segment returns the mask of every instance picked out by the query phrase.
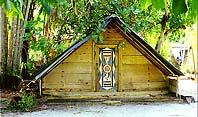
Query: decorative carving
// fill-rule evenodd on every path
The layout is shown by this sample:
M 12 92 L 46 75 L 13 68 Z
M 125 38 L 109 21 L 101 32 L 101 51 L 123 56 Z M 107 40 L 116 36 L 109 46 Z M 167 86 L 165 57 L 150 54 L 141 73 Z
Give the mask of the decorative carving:
M 115 49 L 113 48 L 100 48 L 99 51 L 99 64 L 100 62 L 99 71 L 99 75 L 100 81 L 99 79 L 100 89 L 103 90 L 112 90 L 114 89 L 115 79 Z

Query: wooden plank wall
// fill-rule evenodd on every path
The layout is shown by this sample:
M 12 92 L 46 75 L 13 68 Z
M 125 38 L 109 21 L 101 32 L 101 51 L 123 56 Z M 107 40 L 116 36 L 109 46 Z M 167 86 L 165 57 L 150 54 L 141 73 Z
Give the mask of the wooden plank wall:
M 126 45 L 119 49 L 117 52 L 121 52 L 117 55 L 119 55 L 117 59 L 119 59 L 118 65 L 115 65 L 120 68 L 118 68 L 118 72 L 116 77 L 117 83 L 117 91 L 155 91 L 168 90 L 169 85 L 169 81 L 166 81 L 164 76 L 162 72 L 155 67 L 152 63 L 148 61 L 146 57 L 145 57 L 135 48 L 129 44 L 117 30 L 115 27 L 113 28 L 109 26 L 105 33 L 103 33 L 105 39 L 104 43 L 109 44 L 115 44 L 126 43 Z
M 170 84 L 169 89 L 170 92 L 175 93 L 179 93 L 177 92 L 178 86 L 177 85 L 178 81 L 175 79 L 169 79 Z
M 123 47 L 122 50 L 121 62 L 120 64 L 122 65 L 121 70 L 121 86 L 122 91 L 146 91 L 157 90 L 155 91 L 163 90 L 167 90 L 168 88 L 168 81 L 167 81 L 164 79 L 165 77 L 155 66 L 135 48 L 129 44 L 126 45 L 128 46 Z
M 106 45 L 117 45 L 123 42 L 125 42 L 125 39 L 124 41 L 122 35 L 121 35 L 116 31 L 117 30 L 111 27 L 107 27 L 109 28 L 107 29 L 106 30 L 103 34 L 104 38 L 105 38 L 104 43 L 101 44 Z
M 72 92 L 89 91 L 93 91 L 92 86 L 93 83 L 91 78 L 92 78 L 92 54 L 92 40 L 89 40 L 88 42 L 83 45 L 79 48 L 73 53 L 62 63 L 44 78 L 43 81 L 42 86 L 43 90 L 63 90 L 67 92 Z
M 116 72 L 117 70 L 116 77 L 116 87 L 118 92 L 147 91 L 161 91 L 168 90 L 169 85 L 168 81 L 165 80 L 165 76 L 150 62 L 138 51 L 128 43 L 116 29 L 108 26 L 107 30 L 103 33 L 104 39 L 105 37 L 104 43 L 98 45 L 118 45 L 123 42 L 127 44 L 120 48 L 115 49 L 117 53 Z M 95 56 L 99 56 L 92 52 L 96 51 L 94 48 L 95 46 L 90 38 L 88 42 L 83 45 L 73 53 L 62 63 L 44 78 L 42 85 L 43 90 L 62 90 L 66 92 L 92 92 L 96 91 L 97 86 L 97 79 L 98 75 L 95 67 Z

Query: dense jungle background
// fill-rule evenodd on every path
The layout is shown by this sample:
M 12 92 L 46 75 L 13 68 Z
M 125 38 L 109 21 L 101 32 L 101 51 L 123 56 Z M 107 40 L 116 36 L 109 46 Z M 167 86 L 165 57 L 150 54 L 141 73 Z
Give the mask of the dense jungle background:
M 27 79 L 31 80 L 34 79 L 33 75 L 35 71 L 45 64 L 51 61 L 55 57 L 57 56 L 77 40 L 83 40 L 88 34 L 92 34 L 93 39 L 97 42 L 101 42 L 102 44 L 103 39 L 101 27 L 105 17 L 115 14 L 125 21 L 127 25 L 137 33 L 159 53 L 178 68 L 185 73 L 196 74 L 197 68 L 197 4 L 198 6 L 197 0 L 1 0 L 0 5 L 0 80 L 0 84 L 3 88 L 16 89 L 21 79 Z

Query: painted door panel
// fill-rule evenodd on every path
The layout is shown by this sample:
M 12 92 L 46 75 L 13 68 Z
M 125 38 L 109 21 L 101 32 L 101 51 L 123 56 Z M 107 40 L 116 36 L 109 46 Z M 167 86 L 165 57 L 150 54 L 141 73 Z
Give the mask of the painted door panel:
M 95 45 L 95 53 L 94 55 L 96 68 L 95 75 L 95 91 L 104 92 L 120 91 L 119 88 L 120 88 L 119 83 L 120 85 L 119 81 L 120 81 L 118 76 L 119 76 L 118 68 L 119 64 L 118 60 L 119 56 L 118 58 L 120 52 L 118 48 L 118 45 L 114 45 L 108 44 L 102 45 L 103 44 L 99 45 Z
M 99 90 L 115 90 L 115 70 L 116 72 L 115 67 L 115 48 L 99 48 L 99 75 L 98 73 L 99 77 Z

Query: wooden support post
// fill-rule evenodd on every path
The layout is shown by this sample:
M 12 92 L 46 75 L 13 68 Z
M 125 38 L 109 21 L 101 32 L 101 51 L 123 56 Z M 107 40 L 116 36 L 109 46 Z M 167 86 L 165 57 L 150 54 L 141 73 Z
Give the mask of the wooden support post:
M 40 97 L 42 94 L 42 80 L 39 80 L 39 87 Z
M 194 71 L 193 69 L 195 76 L 195 78 L 197 78 L 196 75 L 196 70 L 197 72 L 196 67 L 194 55 L 194 52 L 192 47 L 189 48 L 192 49 L 192 55 L 193 63 Z
M 178 75 L 176 78 L 176 97 L 179 97 L 179 84 Z

